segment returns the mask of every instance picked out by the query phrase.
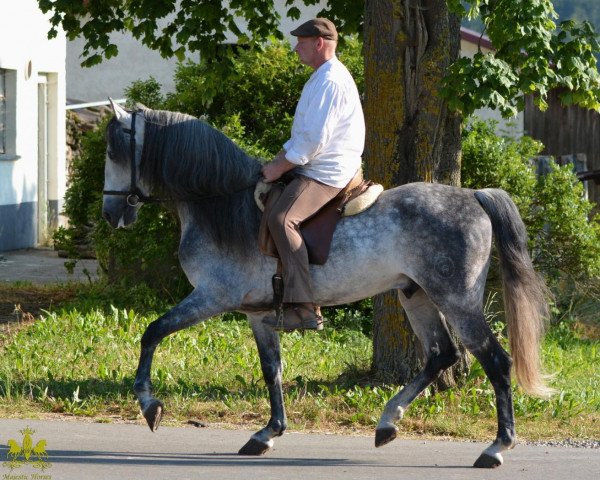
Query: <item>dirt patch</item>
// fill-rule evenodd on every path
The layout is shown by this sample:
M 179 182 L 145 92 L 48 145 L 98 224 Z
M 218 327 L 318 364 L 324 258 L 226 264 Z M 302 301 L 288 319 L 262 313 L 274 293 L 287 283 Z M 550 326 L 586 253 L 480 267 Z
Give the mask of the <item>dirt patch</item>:
M 575 333 L 579 338 L 587 340 L 600 340 L 600 324 L 596 323 L 588 322 L 577 322 L 574 326 Z
M 50 311 L 60 305 L 74 298 L 76 294 L 75 290 L 63 287 L 41 287 L 32 286 L 28 287 L 0 287 L 0 325 L 13 322 L 21 322 L 35 319 L 45 311 Z

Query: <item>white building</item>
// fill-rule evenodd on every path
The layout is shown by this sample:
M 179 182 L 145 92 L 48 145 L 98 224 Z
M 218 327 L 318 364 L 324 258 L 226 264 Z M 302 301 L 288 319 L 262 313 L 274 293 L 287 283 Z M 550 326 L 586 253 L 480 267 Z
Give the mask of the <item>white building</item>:
M 47 36 L 50 26 L 46 16 L 39 11 L 37 0 L 0 0 L 0 251 L 4 251 L 47 244 L 52 231 L 60 222 L 59 216 L 66 187 L 65 147 L 66 143 L 65 124 L 65 73 L 66 39 L 62 33 L 52 40 L 48 40 Z

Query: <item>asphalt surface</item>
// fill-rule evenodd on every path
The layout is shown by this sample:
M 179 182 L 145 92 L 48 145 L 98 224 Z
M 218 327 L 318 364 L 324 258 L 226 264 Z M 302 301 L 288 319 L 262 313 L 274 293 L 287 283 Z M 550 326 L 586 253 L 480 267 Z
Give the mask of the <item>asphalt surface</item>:
M 88 259 L 79 260 L 74 269 L 73 273 L 69 273 L 65 267 L 66 259 L 59 257 L 56 251 L 49 249 L 27 249 L 21 250 L 0 252 L 0 282 L 4 283 L 27 282 L 34 284 L 44 284 L 78 282 L 84 282 L 98 278 L 97 270 L 98 265 L 96 260 Z
M 105 424 L 64 421 L 16 420 L 2 419 L 0 423 L 0 461 L 7 458 L 7 441 L 12 438 L 21 446 L 26 426 L 35 432 L 30 435 L 33 446 L 44 440 L 50 466 L 43 470 L 34 467 L 33 455 L 29 462 L 11 471 L 6 463 L 0 463 L 0 479 L 41 479 L 43 474 L 52 479 L 126 479 L 130 480 L 173 479 L 233 479 L 256 480 L 326 479 L 330 480 L 371 479 L 447 479 L 548 480 L 552 479 L 593 480 L 600 478 L 600 450 L 594 449 L 520 445 L 505 454 L 505 464 L 494 470 L 475 469 L 470 466 L 486 445 L 479 443 L 442 441 L 397 440 L 379 449 L 374 448 L 373 437 L 289 433 L 277 439 L 273 450 L 260 457 L 239 456 L 236 452 L 248 439 L 252 432 L 247 431 L 186 427 L 162 427 L 154 434 L 146 426 L 131 424 Z

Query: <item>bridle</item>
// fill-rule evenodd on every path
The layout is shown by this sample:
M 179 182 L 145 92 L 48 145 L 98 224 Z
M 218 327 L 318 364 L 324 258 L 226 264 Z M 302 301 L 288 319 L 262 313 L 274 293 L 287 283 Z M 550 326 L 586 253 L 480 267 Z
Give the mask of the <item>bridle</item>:
M 124 132 L 130 134 L 131 179 L 130 180 L 130 189 L 126 191 L 110 190 L 103 190 L 103 195 L 109 195 L 126 196 L 127 204 L 132 207 L 136 206 L 141 202 L 145 203 L 160 202 L 161 200 L 157 198 L 146 196 L 137 185 L 136 143 L 136 116 L 138 112 L 132 112 L 131 129 L 122 128 Z M 114 153 L 110 152 L 108 157 L 113 158 Z
M 131 173 L 130 186 L 129 190 L 122 191 L 116 190 L 103 190 L 103 195 L 126 196 L 127 205 L 133 207 L 138 206 L 140 202 L 147 203 L 158 203 L 168 201 L 164 199 L 148 196 L 143 193 L 137 184 L 136 144 L 136 119 L 137 111 L 133 111 L 130 129 L 122 128 L 123 132 L 130 134 L 130 141 Z M 256 186 L 256 184 L 261 177 L 260 173 L 257 177 L 252 179 L 250 184 L 231 193 L 237 193 Z M 224 196 L 224 194 L 207 194 L 195 199 L 203 198 L 206 199 Z M 109 157 L 114 159 L 114 153 L 109 151 Z

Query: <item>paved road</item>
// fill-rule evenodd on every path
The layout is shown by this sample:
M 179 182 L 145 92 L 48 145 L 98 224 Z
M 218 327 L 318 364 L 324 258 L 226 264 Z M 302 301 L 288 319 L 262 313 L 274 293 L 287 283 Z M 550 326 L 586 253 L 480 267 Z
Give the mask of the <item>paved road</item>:
M 28 249 L 14 251 L 0 252 L 0 283 L 13 283 L 19 281 L 26 281 L 35 284 L 44 284 L 88 281 L 88 274 L 92 280 L 97 278 L 97 261 L 86 259 L 78 262 L 72 274 L 68 273 L 64 265 L 66 259 L 58 257 L 57 251 L 49 249 Z
M 28 427 L 36 431 L 31 435 L 33 446 L 46 439 L 46 449 L 51 466 L 42 472 L 29 464 L 12 470 L 0 463 L 0 478 L 30 480 L 46 478 L 54 480 L 84 479 L 89 480 L 111 479 L 144 480 L 194 479 L 217 480 L 221 479 L 268 480 L 318 479 L 337 480 L 434 479 L 553 480 L 594 480 L 600 478 L 600 450 L 519 445 L 505 456 L 505 464 L 496 470 L 480 470 L 469 467 L 485 446 L 479 443 L 411 440 L 397 440 L 382 448 L 374 449 L 372 437 L 305 434 L 291 433 L 277 439 L 274 450 L 261 457 L 242 457 L 235 453 L 247 440 L 252 432 L 209 428 L 179 427 L 162 427 L 154 434 L 146 426 L 130 424 L 102 424 L 67 421 L 15 420 L 2 419 L 0 423 L 0 462 L 6 461 L 8 439 L 13 439 L 22 446 L 23 435 L 20 431 Z

